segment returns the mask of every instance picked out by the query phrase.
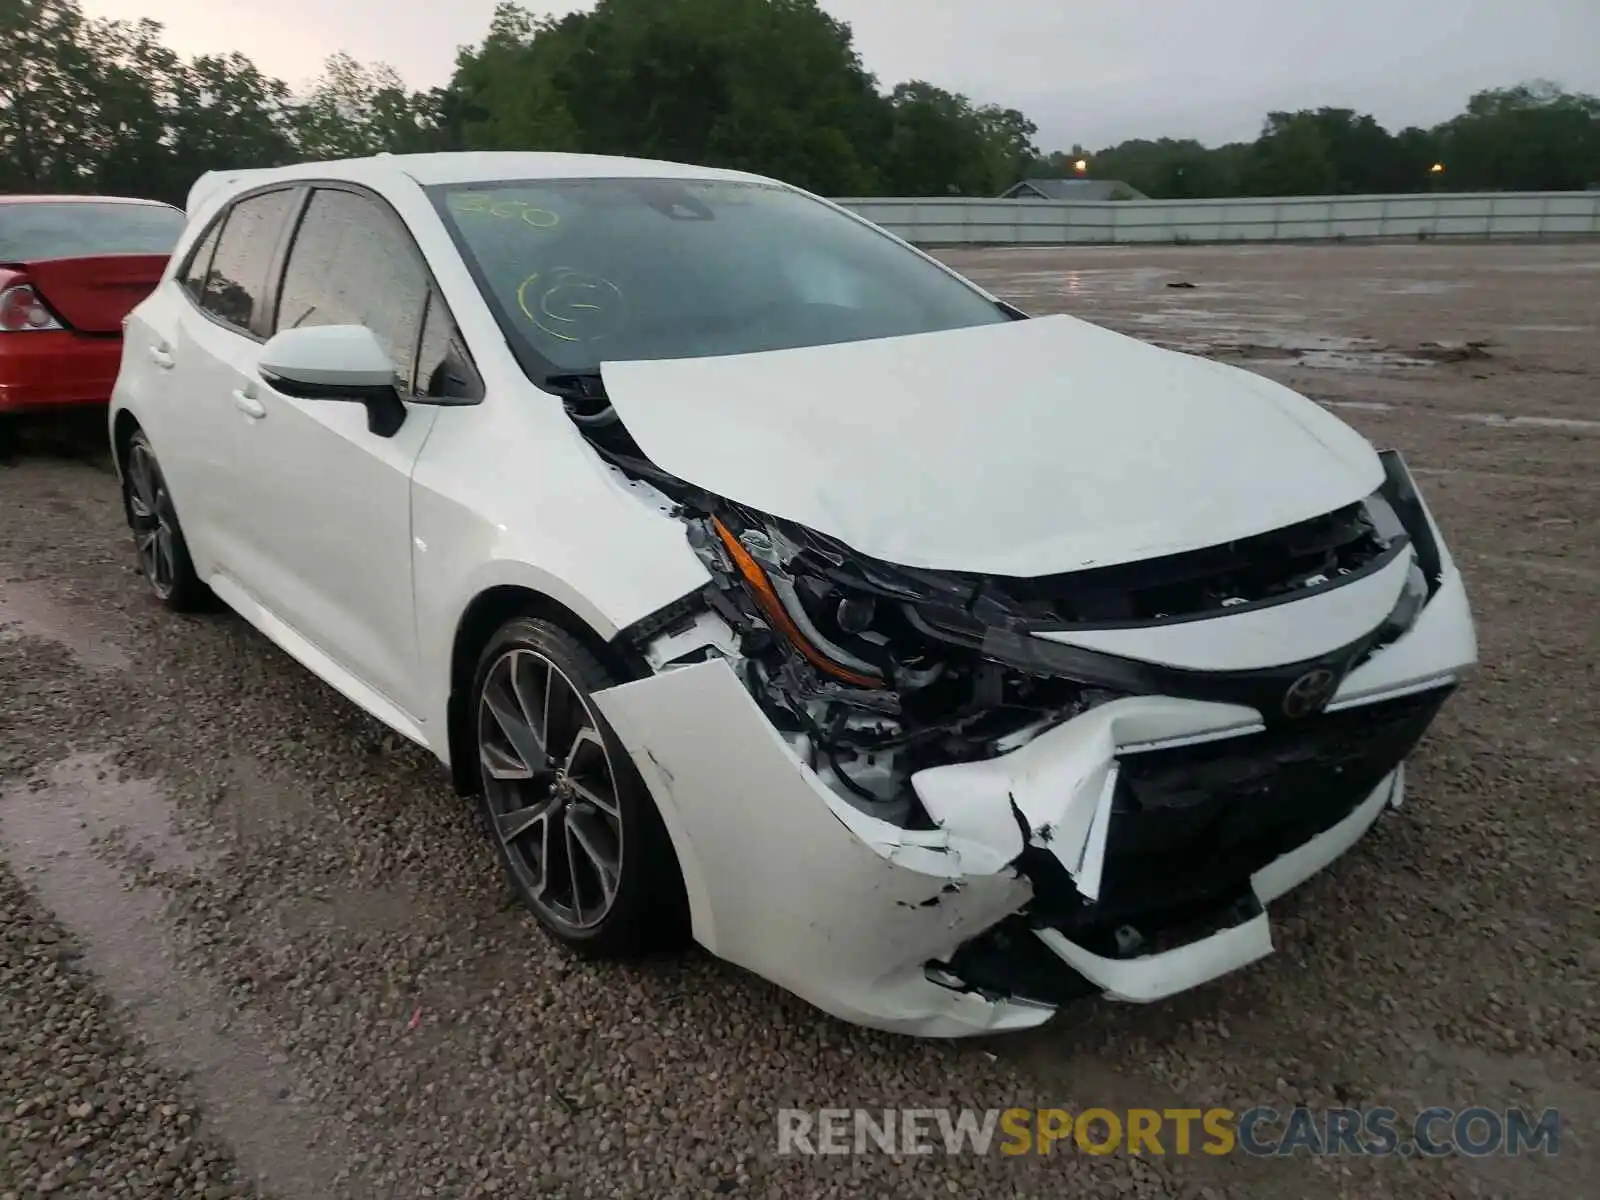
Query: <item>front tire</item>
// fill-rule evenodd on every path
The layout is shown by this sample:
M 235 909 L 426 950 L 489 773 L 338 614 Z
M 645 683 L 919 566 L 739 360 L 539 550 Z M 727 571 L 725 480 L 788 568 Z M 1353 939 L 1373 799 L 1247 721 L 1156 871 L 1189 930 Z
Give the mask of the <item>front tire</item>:
M 189 612 L 208 607 L 210 591 L 197 576 L 161 469 L 146 434 L 140 429 L 133 434 L 126 449 L 122 478 L 124 509 L 134 540 L 139 569 L 154 599 L 173 612 Z
M 682 880 L 670 840 L 647 789 L 627 753 L 591 699 L 593 693 L 619 681 L 577 638 L 551 622 L 525 617 L 511 620 L 498 631 L 481 654 L 472 690 L 472 748 L 476 752 L 484 819 L 514 890 L 552 939 L 585 957 L 629 958 L 682 944 L 688 925 Z

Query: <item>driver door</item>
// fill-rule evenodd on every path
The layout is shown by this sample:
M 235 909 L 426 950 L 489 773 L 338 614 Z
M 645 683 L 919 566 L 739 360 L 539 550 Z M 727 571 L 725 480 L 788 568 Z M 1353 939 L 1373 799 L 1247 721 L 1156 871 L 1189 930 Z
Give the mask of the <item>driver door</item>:
M 358 403 L 289 397 L 273 389 L 254 371 L 246 380 L 237 440 L 240 580 L 276 617 L 415 722 L 422 710 L 412 586 L 411 475 L 438 408 L 413 400 L 415 364 L 430 301 L 431 281 L 415 243 L 394 212 L 367 192 L 338 186 L 312 188 L 283 262 L 271 332 L 294 327 L 359 324 L 368 327 L 390 354 L 407 411 L 399 430 L 387 437 L 369 431 L 365 407 Z

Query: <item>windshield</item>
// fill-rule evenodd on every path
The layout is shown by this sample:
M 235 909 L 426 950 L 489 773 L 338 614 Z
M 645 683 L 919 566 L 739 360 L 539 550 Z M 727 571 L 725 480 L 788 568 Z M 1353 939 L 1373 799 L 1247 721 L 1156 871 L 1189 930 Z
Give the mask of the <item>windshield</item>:
M 981 293 L 881 233 L 807 196 L 776 185 L 738 182 L 583 178 L 432 187 L 433 198 L 530 375 L 592 372 L 603 362 L 725 355 L 880 338 L 1001 322 L 1010 318 Z
M 179 210 L 158 204 L 69 201 L 18 201 L 0 204 L 0 261 L 33 262 L 50 259 L 121 254 L 170 254 L 185 226 L 186 218 Z

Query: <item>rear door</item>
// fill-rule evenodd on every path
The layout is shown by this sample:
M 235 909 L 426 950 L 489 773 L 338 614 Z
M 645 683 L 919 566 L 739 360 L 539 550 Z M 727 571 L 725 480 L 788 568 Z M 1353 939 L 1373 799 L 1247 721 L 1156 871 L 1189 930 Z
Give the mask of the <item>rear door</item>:
M 389 352 L 408 412 L 399 430 L 388 438 L 368 431 L 366 409 L 357 403 L 293 398 L 272 390 L 258 375 L 247 383 L 258 412 L 238 428 L 239 548 L 243 584 L 280 618 L 365 684 L 413 718 L 418 714 L 416 624 L 412 598 L 411 472 L 438 410 L 421 400 L 429 380 L 418 378 L 417 360 L 426 322 L 435 331 L 449 323 L 420 252 L 400 219 L 386 203 L 367 191 L 345 186 L 317 185 L 311 192 L 287 252 L 277 290 L 274 329 L 351 324 L 367 326 Z
M 159 423 L 149 433 L 166 475 L 199 573 L 207 579 L 217 571 L 238 575 L 246 555 L 240 540 L 241 498 L 236 457 L 238 432 L 249 422 L 239 398 L 254 376 L 255 362 L 271 319 L 266 307 L 267 281 L 299 192 L 292 186 L 249 194 L 232 203 L 217 217 L 178 272 L 137 314 L 146 327 L 136 335 L 131 323 L 124 353 L 125 371 L 136 367 L 147 374 L 154 394 L 136 411 L 160 413 Z

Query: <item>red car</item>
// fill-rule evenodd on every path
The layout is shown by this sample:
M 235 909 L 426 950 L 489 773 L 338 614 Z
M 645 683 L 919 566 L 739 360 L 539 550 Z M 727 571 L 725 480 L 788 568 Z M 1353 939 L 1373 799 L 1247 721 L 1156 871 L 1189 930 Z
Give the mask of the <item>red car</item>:
M 0 426 L 13 414 L 107 403 L 119 369 L 123 318 L 155 288 L 186 222 L 182 210 L 154 201 L 98 196 L 0 196 Z

